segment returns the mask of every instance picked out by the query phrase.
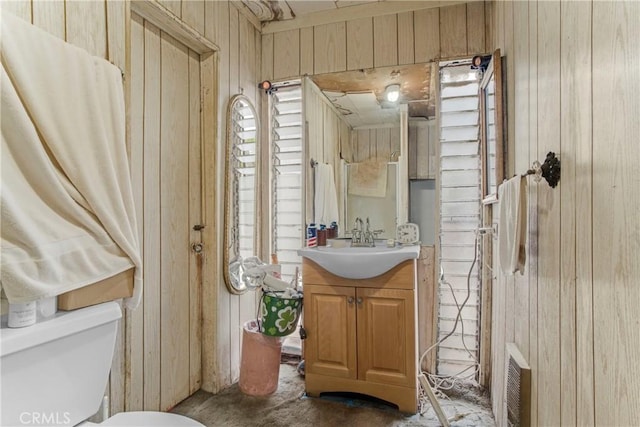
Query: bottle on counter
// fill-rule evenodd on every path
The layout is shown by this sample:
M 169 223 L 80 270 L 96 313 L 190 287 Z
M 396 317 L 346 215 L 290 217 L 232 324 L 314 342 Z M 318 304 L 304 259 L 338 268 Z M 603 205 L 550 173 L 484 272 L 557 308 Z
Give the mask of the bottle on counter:
M 310 223 L 308 227 L 307 228 L 307 247 L 316 247 L 317 245 L 317 228 L 315 223 Z
M 33 325 L 36 322 L 37 304 L 35 300 L 30 302 L 20 303 L 9 303 L 8 327 L 13 328 L 19 328 Z
M 317 232 L 317 242 L 318 246 L 326 246 L 327 242 L 327 230 L 325 225 L 321 223 L 320 228 Z
M 338 237 L 338 228 L 337 221 L 336 223 L 335 221 L 331 223 L 328 230 L 328 235 L 327 237 L 332 239 Z

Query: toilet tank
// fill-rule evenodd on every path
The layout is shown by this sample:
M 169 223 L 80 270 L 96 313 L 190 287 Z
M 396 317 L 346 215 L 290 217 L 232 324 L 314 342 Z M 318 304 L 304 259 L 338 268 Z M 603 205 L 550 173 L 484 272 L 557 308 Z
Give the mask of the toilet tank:
M 76 425 L 93 415 L 99 409 L 108 379 L 114 351 L 118 320 L 122 317 L 118 303 L 110 302 L 68 312 L 60 311 L 50 319 L 26 328 L 11 329 L 7 327 L 7 318 L 3 315 L 0 333 L 0 426 L 45 425 Z

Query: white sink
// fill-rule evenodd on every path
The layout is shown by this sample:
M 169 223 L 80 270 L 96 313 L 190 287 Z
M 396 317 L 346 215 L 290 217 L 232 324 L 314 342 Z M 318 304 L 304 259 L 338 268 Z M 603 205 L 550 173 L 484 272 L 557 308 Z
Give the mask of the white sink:
M 402 262 L 411 259 L 417 259 L 420 252 L 420 245 L 395 246 L 390 248 L 382 242 L 379 246 L 371 247 L 340 247 L 322 246 L 311 248 L 305 248 L 298 250 L 298 254 L 315 262 L 328 271 L 337 276 L 352 279 L 365 279 L 375 277 L 385 273 Z

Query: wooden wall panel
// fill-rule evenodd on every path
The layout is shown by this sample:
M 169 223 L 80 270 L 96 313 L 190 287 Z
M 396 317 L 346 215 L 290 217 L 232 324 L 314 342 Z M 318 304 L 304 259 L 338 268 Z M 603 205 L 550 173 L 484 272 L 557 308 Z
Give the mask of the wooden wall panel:
M 201 105 L 200 56 L 193 51 L 189 51 L 188 66 L 188 100 L 189 104 L 188 137 L 188 183 L 189 189 L 201 189 L 203 185 L 201 132 L 200 113 Z M 189 314 L 189 395 L 200 389 L 201 385 L 202 309 L 202 285 L 203 255 L 192 254 L 189 259 Z M 190 232 L 189 247 L 202 242 L 202 235 L 201 231 L 194 230 L 193 226 L 197 224 L 205 224 L 203 216 L 202 191 L 188 191 L 189 197 L 188 228 Z
M 314 73 L 317 74 L 342 71 L 346 71 L 346 26 L 344 22 L 327 24 L 314 27 Z
M 640 368 L 637 351 L 640 346 L 640 314 L 637 303 L 640 299 L 638 280 L 640 276 L 640 222 L 637 217 L 640 206 L 640 167 L 640 148 L 637 143 L 640 126 L 637 119 L 640 114 L 640 84 L 636 78 L 628 78 L 637 72 L 640 59 L 638 44 L 640 37 L 640 2 L 593 2 L 592 56 L 593 76 L 593 159 L 592 163 L 593 183 L 593 317 L 594 333 L 595 425 L 636 425 L 640 407 Z
M 515 104 L 514 100 L 515 88 L 515 83 L 514 72 L 515 68 L 514 61 L 515 55 L 505 55 L 503 59 L 503 68 L 504 82 L 503 95 L 506 90 L 506 113 L 508 117 L 515 117 Z M 513 136 L 515 132 L 514 128 L 515 124 L 515 120 L 507 120 L 504 132 L 505 147 L 506 153 L 502 156 L 506 157 L 505 176 L 513 176 L 515 173 L 515 139 Z M 514 43 L 514 26 L 513 11 L 515 2 L 505 2 L 504 8 L 505 16 L 505 32 L 504 47 L 505 51 L 512 52 Z
M 181 0 L 156 0 L 169 11 L 179 18 L 180 18 L 182 13 Z M 191 1 L 189 0 L 184 0 L 187 1 Z
M 239 78 L 241 58 L 240 51 L 239 19 L 239 11 L 234 7 L 229 6 L 229 75 L 229 98 L 234 95 L 241 93 L 240 86 L 240 78 Z
M 273 67 L 274 55 L 274 38 L 273 34 L 266 34 L 262 36 L 261 45 L 262 45 L 261 50 L 262 53 L 261 58 L 261 77 L 260 81 L 266 80 L 270 80 L 270 81 L 274 79 Z
M 93 55 L 105 58 L 107 57 L 107 42 L 106 13 L 105 3 L 98 1 L 73 1 L 65 3 L 66 9 L 66 30 L 67 42 L 83 48 Z
M 561 370 L 560 347 L 563 334 L 560 328 L 561 313 L 560 308 L 560 242 L 559 238 L 560 208 L 559 192 L 544 185 L 538 185 L 538 249 L 540 256 L 538 262 L 538 311 L 539 366 L 544 367 L 538 371 L 539 393 L 545 399 L 539 399 L 538 422 L 544 426 L 559 422 L 561 418 L 560 403 L 565 388 L 560 386 Z M 560 101 L 557 95 L 560 91 L 560 1 L 550 1 L 538 4 L 538 158 L 543 159 L 548 151 L 559 152 L 560 132 Z
M 152 187 L 144 192 L 144 223 L 145 237 L 143 243 L 145 250 L 144 276 L 145 280 L 144 301 L 144 347 L 145 351 L 144 364 L 144 410 L 160 410 L 160 377 L 155 373 L 160 372 L 160 332 L 157 326 L 160 321 L 160 267 L 158 263 L 160 256 L 160 188 Z M 144 181 L 152 182 L 159 176 L 160 166 L 158 154 L 160 149 L 160 32 L 158 28 L 145 21 L 144 47 L 145 51 L 145 64 L 155 64 L 155 66 L 146 65 L 144 69 L 145 98 L 144 111 Z
M 528 33 L 515 34 L 514 43 L 514 60 L 515 66 L 514 75 L 516 91 L 514 95 L 514 107 L 512 111 L 515 128 L 514 140 L 519 142 L 527 148 L 515 152 L 515 169 L 519 171 L 528 169 L 530 165 L 528 146 L 529 146 L 529 101 L 530 97 L 529 88 L 529 42 Z M 514 341 L 522 354 L 528 360 L 530 355 L 529 334 L 530 330 L 529 317 L 529 277 L 530 269 L 527 262 L 524 275 L 515 274 L 514 287 L 514 296 L 513 303 L 515 308 L 514 313 L 527 313 L 522 317 L 522 321 L 514 321 Z M 525 2 L 514 2 L 514 27 L 527 28 L 529 24 L 529 5 Z M 527 188 L 535 183 L 527 183 Z M 484 16 L 484 9 L 481 14 Z
M 224 181 L 226 166 L 223 160 L 225 156 L 226 138 L 226 114 L 229 99 L 235 92 L 230 83 L 230 74 L 238 69 L 231 66 L 238 63 L 232 57 L 237 55 L 237 51 L 232 50 L 230 38 L 231 18 L 230 9 L 232 9 L 228 2 L 213 2 L 216 6 L 216 14 L 212 17 L 214 21 L 206 25 L 216 27 L 216 43 L 220 48 L 219 58 L 218 97 L 219 111 L 217 125 L 219 130 L 217 134 L 216 149 L 217 158 L 220 159 L 217 164 L 217 188 L 220 195 L 215 204 L 216 217 L 221 220 L 224 216 L 224 186 L 219 184 Z M 215 347 L 215 363 L 216 379 L 215 384 L 210 384 L 210 391 L 216 391 L 223 388 L 232 383 L 231 372 L 231 341 L 230 326 L 232 307 L 232 296 L 226 288 L 223 277 L 221 255 L 216 260 L 216 270 L 218 274 L 215 281 L 217 305 L 215 309 L 216 319 L 215 340 L 209 344 Z M 219 232 L 217 236 L 216 246 L 221 248 L 223 233 Z M 223 222 L 218 222 L 219 227 Z M 203 378 L 203 382 L 209 380 Z
M 575 205 L 572 211 L 575 216 L 575 263 L 576 347 L 576 359 L 575 363 L 576 379 L 576 425 L 595 425 L 595 396 L 593 340 L 593 294 L 592 261 L 593 255 L 592 215 L 584 214 L 590 212 L 593 201 L 592 191 L 593 187 L 591 171 L 593 143 L 592 109 L 593 99 L 592 93 L 593 77 L 589 71 L 593 56 L 591 42 L 593 28 L 591 24 L 592 5 L 571 4 L 561 4 L 562 14 L 561 24 L 563 33 L 562 62 L 569 64 L 571 68 L 563 68 L 561 97 L 573 100 L 571 107 L 563 102 L 568 110 L 562 125 L 563 132 L 562 141 L 570 141 L 574 147 Z
M 130 19 L 130 14 L 127 8 L 127 3 L 123 1 L 106 2 L 106 24 L 108 29 L 107 38 L 107 45 L 106 54 L 107 59 L 115 65 L 119 67 L 124 74 L 127 67 L 127 41 L 125 41 L 126 29 Z
M 481 54 L 489 51 L 485 43 L 485 34 L 486 30 L 485 17 L 485 2 L 473 2 L 467 4 L 467 12 L 466 16 L 467 20 L 467 53 L 470 55 Z M 522 3 L 521 7 L 528 6 L 527 2 L 515 2 L 518 3 Z
M 312 75 L 314 72 L 314 52 L 310 47 L 314 45 L 314 32 L 313 28 L 309 27 L 300 29 L 300 75 Z
M 440 53 L 442 58 L 457 57 L 467 54 L 467 31 L 466 4 L 450 6 L 440 8 Z
M 529 363 L 532 370 L 531 383 L 531 425 L 538 425 L 537 413 L 538 391 L 538 330 L 538 245 L 537 241 L 538 229 L 538 187 L 529 181 L 528 192 L 529 199 L 528 222 L 527 266 L 529 273 L 529 310 L 530 340 Z M 537 57 L 538 43 L 538 28 L 537 3 L 529 2 L 529 50 L 528 54 L 529 60 L 529 144 L 528 148 L 516 143 L 516 150 L 529 151 L 529 162 L 537 160 L 538 150 L 538 69 Z M 493 15 L 490 21 L 497 22 Z M 496 7 L 491 2 L 491 8 Z
M 563 424 L 585 425 L 577 422 L 577 390 L 578 378 L 588 380 L 593 378 L 591 370 L 578 373 L 577 366 L 577 339 L 578 331 L 576 306 L 577 302 L 577 247 L 578 233 L 576 222 L 580 213 L 576 210 L 578 193 L 575 154 L 583 139 L 591 140 L 591 130 L 590 122 L 591 110 L 590 45 L 591 33 L 590 18 L 591 12 L 589 7 L 566 4 L 561 6 L 561 88 L 561 137 L 562 151 L 568 161 L 564 162 L 563 181 L 560 191 L 561 216 L 560 221 L 561 242 L 560 297 L 561 322 L 560 327 L 562 334 L 560 350 L 562 383 L 568 385 L 562 389 L 568 391 L 562 394 L 561 409 L 561 419 Z M 591 417 L 580 415 L 583 421 Z M 582 350 L 588 354 L 591 348 Z M 590 229 L 582 232 L 590 234 Z
M 205 34 L 205 1 L 201 0 L 189 0 L 181 2 L 181 17 L 183 22 L 201 34 Z
M 415 60 L 414 35 L 414 25 L 413 12 L 405 12 L 397 15 L 398 37 L 398 43 L 397 47 L 398 51 L 398 64 L 402 65 L 405 64 L 413 64 Z
M 418 63 L 431 61 L 441 57 L 440 48 L 440 9 L 426 9 L 414 11 L 415 62 Z
M 372 18 L 364 18 L 348 21 L 346 24 L 347 37 L 346 35 L 347 48 L 347 70 L 355 70 L 363 68 L 373 68 L 373 22 Z
M 134 13 L 131 18 L 131 69 L 130 78 L 131 98 L 130 111 L 131 171 L 140 245 L 143 262 L 145 262 L 144 249 L 145 238 L 144 205 L 144 193 L 143 189 L 144 175 L 144 47 L 144 26 L 143 19 Z M 125 409 L 129 411 L 138 411 L 144 409 L 144 297 L 135 311 L 126 311 L 127 344 L 127 371 L 129 376 L 125 389 Z
M 380 67 L 398 64 L 398 39 L 397 14 L 373 17 L 374 41 L 374 67 Z
M 239 37 L 240 47 L 239 52 L 241 60 L 239 64 L 240 68 L 239 73 L 240 85 L 242 92 L 252 100 L 256 109 L 258 109 L 256 95 L 258 81 L 255 80 L 255 76 L 259 73 L 256 55 L 257 49 L 253 24 L 242 16 L 239 16 Z
M 511 171 L 518 172 L 524 161 L 542 160 L 549 150 L 558 153 L 562 163 L 562 175 L 559 186 L 552 190 L 546 183 L 529 180 L 528 274 L 517 283 L 514 301 L 502 301 L 494 295 L 493 303 L 506 305 L 495 313 L 494 328 L 508 330 L 514 322 L 516 340 L 525 351 L 532 370 L 532 425 L 632 425 L 639 409 L 640 387 L 640 370 L 633 355 L 640 342 L 637 326 L 640 316 L 633 302 L 640 299 L 637 283 L 639 250 L 638 239 L 640 223 L 628 220 L 640 206 L 640 197 L 634 182 L 640 182 L 640 172 L 635 165 L 640 161 L 640 151 L 632 141 L 640 129 L 634 118 L 640 111 L 640 102 L 634 94 L 640 89 L 637 81 L 626 77 L 640 61 L 635 42 L 640 39 L 640 29 L 630 23 L 640 20 L 640 5 L 634 2 L 531 2 L 522 4 L 486 3 L 490 13 L 484 17 L 494 25 L 486 40 L 494 42 L 512 62 L 507 63 L 514 71 L 506 77 L 512 80 L 508 125 L 512 129 L 514 157 L 509 159 Z M 503 373 L 493 372 L 493 396 L 504 390 Z M 517 301 L 527 295 L 518 291 L 520 283 L 528 285 L 528 313 Z M 498 424 L 504 424 L 503 414 L 494 401 Z M 528 328 L 528 350 L 525 336 Z
M 493 52 L 496 48 L 494 38 L 494 34 L 496 23 L 494 12 L 494 2 L 488 1 L 489 2 L 484 2 L 485 6 L 485 36 L 484 36 L 486 48 L 486 52 Z M 529 10 L 532 7 L 530 3 L 528 3 Z
M 183 250 L 189 247 L 188 235 L 183 232 L 189 228 L 189 214 L 188 147 L 184 147 L 184 141 L 189 141 L 189 89 L 188 48 L 165 33 L 161 31 L 161 64 L 160 183 L 161 266 L 160 308 L 161 312 L 160 327 L 161 340 L 160 347 L 161 376 L 160 381 L 160 410 L 168 410 L 189 395 L 189 304 L 189 263 L 190 253 Z
M 273 74 L 275 80 L 282 79 L 288 77 L 294 77 L 300 75 L 300 31 L 297 29 L 283 32 L 275 33 L 273 38 L 274 52 L 274 57 L 273 62 L 274 70 Z
M 64 40 L 65 38 L 65 4 L 64 0 L 54 0 L 50 1 L 35 2 L 33 9 L 33 24 L 53 35 Z M 27 2 L 10 2 L 16 4 L 22 3 L 27 4 Z M 6 6 L 6 2 L 2 2 L 3 10 Z
M 352 130 L 350 140 L 351 148 L 347 151 L 351 152 L 352 157 L 345 159 L 352 162 L 362 162 L 371 158 L 389 161 L 392 152 L 400 152 L 400 131 L 398 127 L 386 127 L 384 128 L 360 128 Z
M 320 74 L 402 64 L 422 63 L 440 59 L 457 58 L 484 52 L 488 44 L 487 15 L 494 9 L 483 1 L 444 7 L 437 7 L 361 18 L 350 16 L 345 22 L 323 23 L 317 25 L 266 33 L 262 38 L 263 49 L 271 49 L 271 36 L 274 42 L 273 53 L 273 67 L 282 67 L 279 73 L 275 73 L 274 79 L 292 78 L 301 75 Z M 291 55 L 296 42 L 287 44 L 298 31 L 299 52 L 297 57 Z M 270 70 L 268 66 L 263 71 L 268 74 Z M 299 68 L 298 74 L 293 74 L 295 68 Z M 271 60 L 267 54 L 266 60 L 270 64 Z M 283 41 L 278 48 L 277 40 Z
M 0 6 L 3 12 L 6 11 L 28 22 L 32 23 L 32 8 L 31 1 L 19 1 L 1 0 Z

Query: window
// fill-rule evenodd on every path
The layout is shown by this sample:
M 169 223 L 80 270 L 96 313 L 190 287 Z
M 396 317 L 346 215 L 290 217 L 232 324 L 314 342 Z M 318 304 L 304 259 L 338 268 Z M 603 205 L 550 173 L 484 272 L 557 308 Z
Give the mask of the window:
M 439 285 L 440 300 L 438 324 L 438 339 L 445 337 L 453 330 L 459 306 L 469 296 L 461 315 L 463 321 L 458 323 L 452 335 L 443 341 L 438 348 L 437 371 L 439 375 L 448 375 L 474 380 L 477 369 L 480 308 L 480 284 L 478 263 L 473 260 L 477 256 L 476 233 L 480 225 L 481 185 L 478 131 L 478 98 L 479 80 L 477 74 L 468 65 L 442 66 L 440 73 L 441 96 L 440 115 L 441 134 L 440 139 L 440 265 L 445 276 Z
M 295 85 L 281 86 L 270 96 L 271 180 L 271 203 L 272 215 L 271 252 L 277 255 L 279 263 L 282 267 L 282 280 L 291 281 L 295 274 L 296 268 L 301 266 L 301 257 L 297 255 L 297 250 L 303 247 L 305 236 L 303 210 L 303 137 L 302 114 L 302 92 L 300 83 L 296 81 Z
M 242 100 L 238 102 L 238 108 L 233 109 L 231 118 L 233 147 L 231 153 L 230 163 L 234 177 L 233 182 L 234 187 L 233 195 L 234 226 L 237 232 L 233 235 L 237 236 L 237 241 L 233 242 L 234 252 L 243 258 L 247 258 L 255 255 L 255 223 L 256 217 L 255 213 L 256 159 L 256 121 L 253 108 Z

